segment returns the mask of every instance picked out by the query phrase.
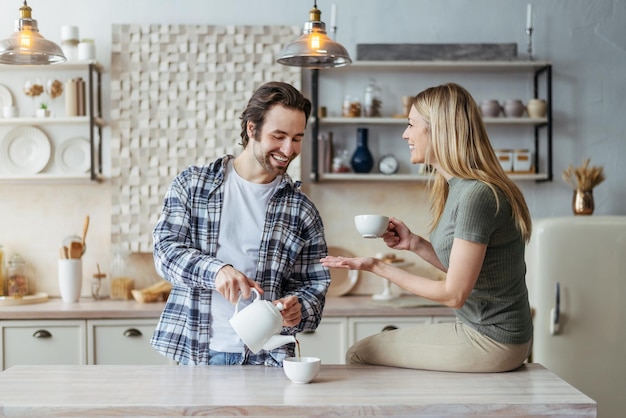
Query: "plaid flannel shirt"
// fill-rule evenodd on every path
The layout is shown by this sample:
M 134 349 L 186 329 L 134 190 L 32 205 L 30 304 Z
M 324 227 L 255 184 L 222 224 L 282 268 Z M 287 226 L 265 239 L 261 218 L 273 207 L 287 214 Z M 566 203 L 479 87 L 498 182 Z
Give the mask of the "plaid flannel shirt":
M 158 273 L 174 285 L 151 341 L 154 348 L 167 357 L 184 364 L 209 364 L 210 313 L 211 291 L 215 289 L 215 277 L 225 263 L 215 257 L 223 202 L 225 166 L 235 157 L 227 155 L 206 166 L 190 166 L 174 179 L 166 194 L 160 218 L 153 231 L 155 265 Z M 269 203 L 259 250 L 259 258 L 255 280 L 264 288 L 264 299 L 273 300 L 289 295 L 296 295 L 302 305 L 302 320 L 298 326 L 283 328 L 282 334 L 293 334 L 315 330 L 320 323 L 330 278 L 329 272 L 318 261 L 328 253 L 322 221 L 315 206 L 300 190 L 300 183 L 285 175 Z M 294 345 L 290 344 L 265 353 L 265 365 L 279 366 L 285 357 L 294 355 Z M 250 354 L 246 346 L 244 354 Z

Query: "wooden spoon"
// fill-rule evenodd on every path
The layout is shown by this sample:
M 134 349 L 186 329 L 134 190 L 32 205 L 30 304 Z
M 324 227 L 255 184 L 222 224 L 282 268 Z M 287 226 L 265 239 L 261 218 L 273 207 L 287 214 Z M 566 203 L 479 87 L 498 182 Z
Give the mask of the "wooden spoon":
M 84 248 L 85 246 L 85 241 L 89 225 L 89 221 L 90 221 L 89 215 L 88 214 L 85 218 L 83 227 L 82 242 Z
M 81 242 L 77 241 L 73 241 L 70 245 L 69 254 L 69 258 L 74 259 L 80 259 L 83 253 L 83 245 Z

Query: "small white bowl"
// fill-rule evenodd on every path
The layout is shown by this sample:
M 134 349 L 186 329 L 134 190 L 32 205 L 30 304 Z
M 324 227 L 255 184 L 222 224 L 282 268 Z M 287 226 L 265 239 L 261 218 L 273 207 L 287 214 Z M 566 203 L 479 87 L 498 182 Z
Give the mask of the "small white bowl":
M 321 366 L 321 360 L 316 357 L 289 357 L 283 360 L 283 367 L 285 375 L 294 383 L 301 384 L 305 384 L 311 382 L 317 375 Z
M 356 228 L 361 235 L 365 238 L 375 238 L 379 237 L 387 230 L 389 223 L 389 217 L 380 215 L 373 215 L 370 214 L 366 215 L 359 215 L 355 216 L 355 224 Z

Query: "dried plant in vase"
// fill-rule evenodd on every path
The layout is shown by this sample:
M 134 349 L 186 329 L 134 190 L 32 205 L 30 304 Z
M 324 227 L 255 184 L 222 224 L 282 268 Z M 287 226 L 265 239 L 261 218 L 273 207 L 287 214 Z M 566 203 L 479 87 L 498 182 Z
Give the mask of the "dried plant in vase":
M 572 208 L 575 215 L 590 215 L 594 212 L 593 188 L 603 182 L 605 178 L 602 166 L 589 166 L 590 159 L 588 158 L 583 161 L 583 166 L 574 168 L 570 165 L 567 169 L 563 171 L 562 176 L 563 180 L 574 189 L 574 194 L 572 204 Z

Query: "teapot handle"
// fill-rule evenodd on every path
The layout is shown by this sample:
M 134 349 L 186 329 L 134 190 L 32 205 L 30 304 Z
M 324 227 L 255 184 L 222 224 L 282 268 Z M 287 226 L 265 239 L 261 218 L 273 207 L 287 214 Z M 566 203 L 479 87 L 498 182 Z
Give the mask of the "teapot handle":
M 260 299 L 260 293 L 255 288 L 251 288 L 251 292 L 253 293 L 253 299 Z M 237 314 L 238 312 L 239 307 L 239 303 L 242 299 L 243 297 L 241 293 L 240 294 L 237 303 L 235 307 L 235 311 L 234 314 Z M 256 294 L 256 297 L 254 297 L 254 294 Z

